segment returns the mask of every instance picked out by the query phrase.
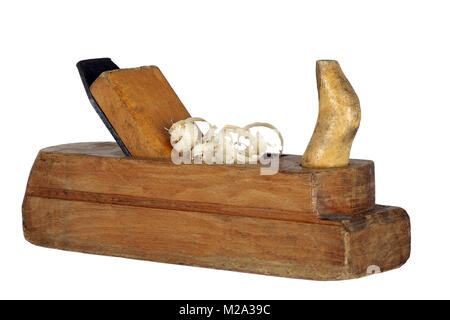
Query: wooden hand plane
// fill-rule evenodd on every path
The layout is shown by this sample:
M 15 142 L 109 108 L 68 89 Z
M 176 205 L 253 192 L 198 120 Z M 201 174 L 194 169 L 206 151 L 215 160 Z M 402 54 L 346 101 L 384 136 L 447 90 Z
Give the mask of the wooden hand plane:
M 165 129 L 174 121 L 187 118 L 189 114 L 157 67 L 118 69 L 111 65 L 101 66 L 84 81 L 86 90 L 103 121 L 107 125 L 117 142 L 74 143 L 46 148 L 40 151 L 31 170 L 22 207 L 24 236 L 30 242 L 40 246 L 89 253 L 296 278 L 320 280 L 340 280 L 360 277 L 397 268 L 406 262 L 410 254 L 410 221 L 406 211 L 398 207 L 375 204 L 375 186 L 374 163 L 368 160 L 349 159 L 351 145 L 359 125 L 360 108 L 357 96 L 336 61 L 320 61 L 316 64 L 319 95 L 319 116 L 316 128 L 304 156 L 280 155 L 278 174 L 260 175 L 260 164 L 224 165 L 192 164 L 175 164 L 171 161 L 169 138 Z M 98 59 L 93 63 L 80 62 L 78 66 L 106 63 Z

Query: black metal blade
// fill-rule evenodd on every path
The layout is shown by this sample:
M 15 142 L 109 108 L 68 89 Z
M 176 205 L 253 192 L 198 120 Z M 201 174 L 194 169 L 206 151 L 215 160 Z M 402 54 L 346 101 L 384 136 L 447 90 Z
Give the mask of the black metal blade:
M 120 69 L 110 58 L 98 58 L 96 59 L 91 59 L 79 61 L 76 65 L 78 69 L 80 76 L 88 97 L 91 103 L 95 110 L 102 120 L 105 125 L 108 129 L 126 156 L 132 156 L 121 139 L 98 104 L 90 91 L 90 87 L 94 81 L 98 78 L 99 75 L 105 71 Z

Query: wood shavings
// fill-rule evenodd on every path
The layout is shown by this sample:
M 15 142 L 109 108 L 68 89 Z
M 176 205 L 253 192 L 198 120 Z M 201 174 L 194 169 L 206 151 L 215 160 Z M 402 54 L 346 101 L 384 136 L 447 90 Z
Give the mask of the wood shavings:
M 267 152 L 268 147 L 276 149 L 276 153 L 281 154 L 283 149 L 284 144 L 282 136 L 278 129 L 268 123 L 256 122 L 241 128 L 241 127 L 230 125 L 226 125 L 219 132 L 217 126 L 213 125 L 201 118 L 188 118 L 173 124 L 169 130 L 171 144 L 174 150 L 178 155 L 182 154 L 183 158 L 189 162 L 194 161 L 194 163 L 221 164 L 243 164 L 247 163 L 254 164 Z M 279 139 L 279 144 L 268 143 L 260 132 L 252 133 L 250 129 L 265 127 L 275 132 Z M 203 135 L 196 122 L 205 122 L 208 126 L 207 132 Z

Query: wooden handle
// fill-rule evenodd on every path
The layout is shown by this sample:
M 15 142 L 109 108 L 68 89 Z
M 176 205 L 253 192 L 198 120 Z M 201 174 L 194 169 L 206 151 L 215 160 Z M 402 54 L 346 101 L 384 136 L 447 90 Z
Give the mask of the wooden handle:
M 302 158 L 301 166 L 311 168 L 326 168 L 347 166 L 349 161 L 350 152 L 353 140 L 359 127 L 361 117 L 359 100 L 354 90 L 342 71 L 337 61 L 331 60 L 319 60 L 316 64 L 316 68 L 317 84 L 319 96 L 319 114 L 313 135 Z

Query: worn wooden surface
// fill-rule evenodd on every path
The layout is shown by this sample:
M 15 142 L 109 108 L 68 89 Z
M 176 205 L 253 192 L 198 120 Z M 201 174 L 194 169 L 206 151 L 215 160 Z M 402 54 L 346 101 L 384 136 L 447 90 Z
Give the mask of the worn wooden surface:
M 30 175 L 23 205 L 24 234 L 27 240 L 37 245 L 67 250 L 166 262 L 300 278 L 324 280 L 348 279 L 366 275 L 368 266 L 376 265 L 383 271 L 399 267 L 408 259 L 410 250 L 410 228 L 408 214 L 401 208 L 374 205 L 373 165 L 371 161 L 351 160 L 348 168 L 317 170 L 300 168 L 300 156 L 281 157 L 280 172 L 273 176 L 261 176 L 257 166 L 183 165 L 177 166 L 166 160 L 125 158 L 115 143 L 82 143 L 46 148 L 39 153 Z M 362 200 L 362 193 L 371 193 Z
M 372 161 L 362 160 L 352 160 L 348 167 L 339 169 L 313 170 L 300 167 L 301 156 L 281 156 L 279 173 L 275 175 L 260 175 L 260 168 L 254 165 L 174 165 L 170 160 L 158 159 L 136 159 L 124 157 L 115 142 L 70 144 L 43 149 L 37 157 L 28 184 L 28 190 L 34 194 L 45 196 L 50 193 L 71 192 L 75 198 L 74 193 L 99 194 L 105 197 L 115 197 L 123 201 L 153 204 L 162 208 L 179 206 L 197 210 L 234 211 L 237 207 L 245 214 L 258 214 L 292 217 L 299 219 L 309 219 L 318 216 L 340 216 L 369 209 L 375 205 L 374 166 Z
M 90 87 L 90 91 L 98 104 L 133 157 L 161 158 L 170 158 L 172 148 L 170 144 L 167 130 L 174 122 L 191 117 L 157 66 L 149 66 L 137 68 L 107 71 L 101 74 Z

